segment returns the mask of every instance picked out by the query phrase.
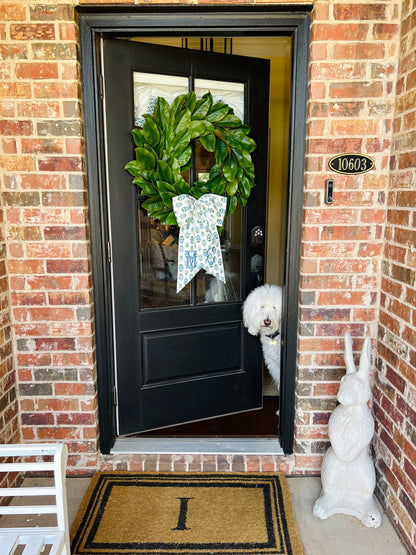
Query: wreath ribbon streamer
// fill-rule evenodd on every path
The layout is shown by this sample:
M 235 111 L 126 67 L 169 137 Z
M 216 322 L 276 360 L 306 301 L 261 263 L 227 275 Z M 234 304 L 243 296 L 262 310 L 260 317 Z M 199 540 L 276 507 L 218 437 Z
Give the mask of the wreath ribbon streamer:
M 178 264 L 177 287 L 177 293 L 196 275 L 199 270 L 203 269 L 225 283 L 225 279 L 221 249 L 217 227 L 222 226 L 227 206 L 227 197 L 211 194 L 206 194 L 197 199 L 187 194 L 183 194 L 172 198 L 174 214 L 180 227 L 178 251 Z

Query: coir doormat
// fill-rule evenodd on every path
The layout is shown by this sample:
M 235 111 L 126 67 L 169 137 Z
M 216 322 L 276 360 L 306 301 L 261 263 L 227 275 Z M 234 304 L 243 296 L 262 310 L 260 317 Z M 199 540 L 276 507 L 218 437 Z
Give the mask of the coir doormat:
M 84 497 L 71 531 L 72 555 L 121 554 L 171 555 L 176 554 L 201 555 L 216 554 L 229 555 L 264 554 L 299 555 L 303 553 L 291 504 L 287 483 L 283 474 L 203 473 L 194 474 L 110 472 L 103 472 L 95 475 Z

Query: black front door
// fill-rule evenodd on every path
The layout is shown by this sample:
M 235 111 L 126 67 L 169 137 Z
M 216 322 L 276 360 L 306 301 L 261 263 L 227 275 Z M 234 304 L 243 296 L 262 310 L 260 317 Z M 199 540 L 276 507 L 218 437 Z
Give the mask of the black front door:
M 123 435 L 258 408 L 262 406 L 262 358 L 258 340 L 248 335 L 242 324 L 241 304 L 250 290 L 263 281 L 264 242 L 258 240 L 254 230 L 265 228 L 267 176 L 269 63 L 264 60 L 151 45 L 127 40 L 105 39 L 103 43 L 104 103 L 104 141 L 106 155 L 112 274 L 113 312 L 118 418 L 118 434 Z M 176 291 L 178 227 L 161 224 L 149 218 L 141 206 L 143 201 L 124 166 L 135 154 L 129 130 L 142 124 L 141 115 L 152 110 L 157 95 L 170 101 L 176 96 L 193 89 L 199 98 L 209 90 L 214 97 L 230 105 L 252 129 L 250 135 L 258 144 L 253 156 L 257 181 L 246 206 L 227 218 L 220 236 L 226 279 L 224 284 L 202 270 L 180 293 Z M 196 144 L 189 179 L 198 179 L 208 171 L 213 162 L 208 152 Z

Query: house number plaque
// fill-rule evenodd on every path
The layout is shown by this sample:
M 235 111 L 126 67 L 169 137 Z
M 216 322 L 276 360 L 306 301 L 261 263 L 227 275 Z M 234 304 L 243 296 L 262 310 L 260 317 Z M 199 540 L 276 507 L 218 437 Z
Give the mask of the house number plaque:
M 355 174 L 361 174 L 369 171 L 374 168 L 374 161 L 371 157 L 361 154 L 356 154 L 344 154 L 338 155 L 330 159 L 328 163 L 329 168 L 333 171 L 342 174 L 354 175 Z

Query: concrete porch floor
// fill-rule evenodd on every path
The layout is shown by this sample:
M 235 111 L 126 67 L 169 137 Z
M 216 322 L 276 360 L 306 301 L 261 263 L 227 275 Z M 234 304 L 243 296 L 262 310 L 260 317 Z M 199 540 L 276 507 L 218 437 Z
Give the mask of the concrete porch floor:
M 312 506 L 320 491 L 320 479 L 315 477 L 287 477 L 296 519 L 305 555 L 407 555 L 407 550 L 401 541 L 387 515 L 383 514 L 382 525 L 377 529 L 369 529 L 362 525 L 360 521 L 351 516 L 337 515 L 323 521 L 314 518 L 312 514 Z M 69 521 L 72 525 L 81 500 L 90 482 L 90 478 L 67 478 L 67 493 Z M 24 486 L 46 485 L 47 478 L 27 478 L 24 482 Z M 2 522 L 2 526 L 7 526 L 7 520 Z M 12 526 L 18 525 L 14 520 Z M 25 516 L 26 524 L 29 517 Z M 41 525 L 47 525 L 46 521 Z

